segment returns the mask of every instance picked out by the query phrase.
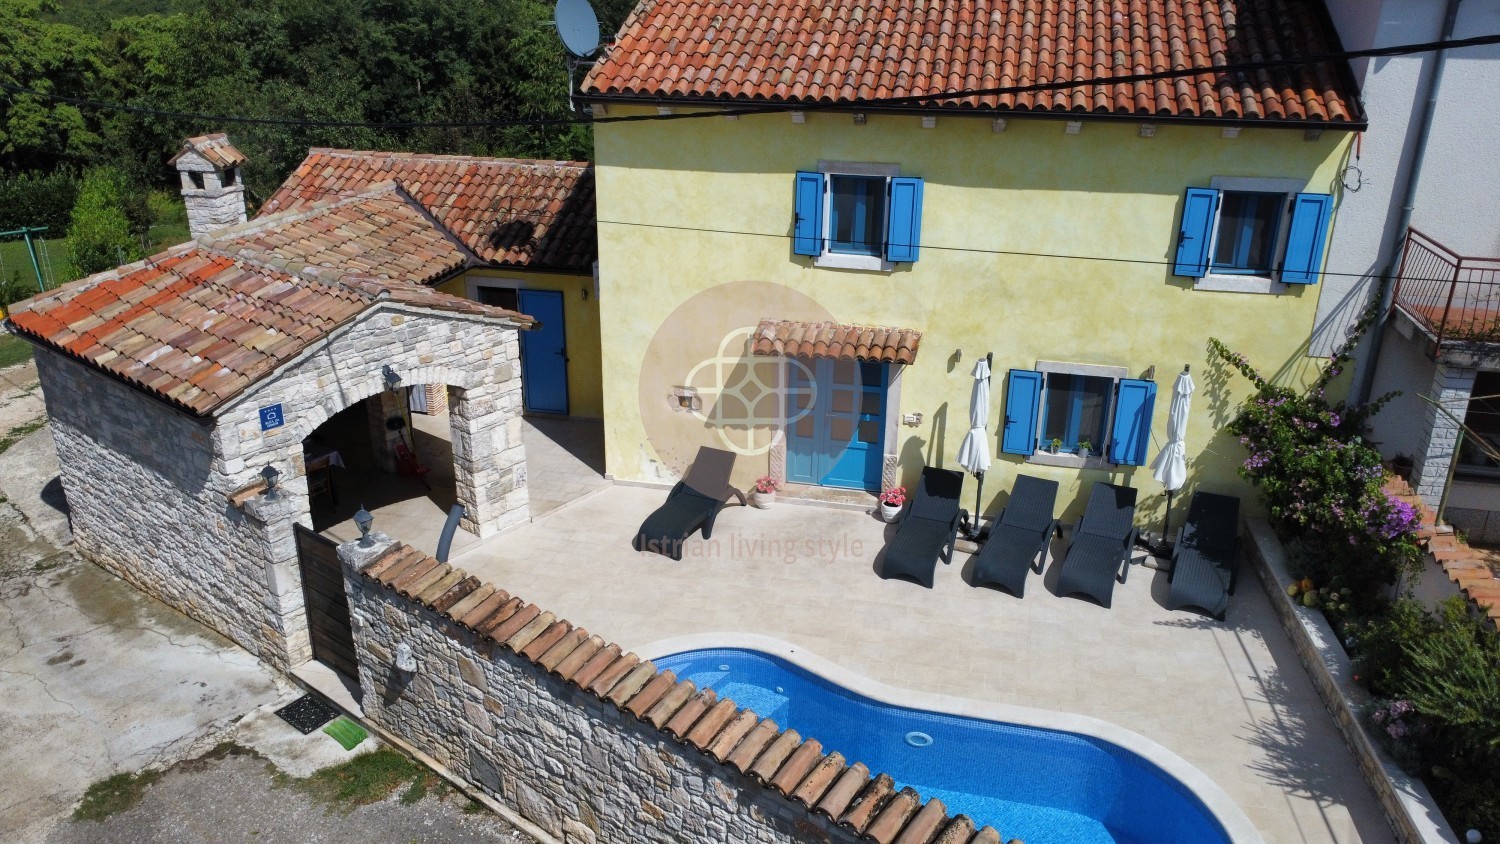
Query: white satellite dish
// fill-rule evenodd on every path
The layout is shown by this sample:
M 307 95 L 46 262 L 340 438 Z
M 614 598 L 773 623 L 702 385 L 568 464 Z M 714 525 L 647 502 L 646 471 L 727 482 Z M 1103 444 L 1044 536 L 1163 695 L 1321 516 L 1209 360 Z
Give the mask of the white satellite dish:
M 596 51 L 600 44 L 599 24 L 597 17 L 588 0 L 557 0 L 554 12 L 554 21 L 565 47 L 573 56 L 582 58 L 590 55 Z

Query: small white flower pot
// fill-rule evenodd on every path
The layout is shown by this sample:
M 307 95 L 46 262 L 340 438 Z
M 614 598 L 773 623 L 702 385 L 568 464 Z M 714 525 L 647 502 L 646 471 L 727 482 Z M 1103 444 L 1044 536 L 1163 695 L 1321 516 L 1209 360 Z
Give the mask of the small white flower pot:
M 768 509 L 775 503 L 777 494 L 775 491 L 769 492 L 752 491 L 750 497 L 751 505 L 758 509 Z
M 878 507 L 878 511 L 882 521 L 889 523 L 894 523 L 899 517 L 902 510 L 902 506 L 889 504 L 881 502 Z

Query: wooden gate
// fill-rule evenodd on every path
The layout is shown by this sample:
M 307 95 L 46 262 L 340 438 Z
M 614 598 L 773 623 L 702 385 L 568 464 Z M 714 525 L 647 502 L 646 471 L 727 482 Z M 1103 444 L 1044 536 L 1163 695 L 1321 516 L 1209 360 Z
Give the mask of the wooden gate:
M 313 658 L 351 678 L 358 679 L 358 666 L 351 629 L 350 613 L 344 582 L 343 570 L 336 551 L 336 543 L 298 524 L 294 528 Z

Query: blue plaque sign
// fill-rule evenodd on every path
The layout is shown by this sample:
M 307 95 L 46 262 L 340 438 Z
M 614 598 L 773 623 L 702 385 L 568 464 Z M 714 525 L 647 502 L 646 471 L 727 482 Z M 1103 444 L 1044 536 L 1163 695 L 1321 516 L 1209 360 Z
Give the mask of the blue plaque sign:
M 280 403 L 259 409 L 259 418 L 262 431 L 268 431 L 283 426 L 285 422 L 282 406 Z

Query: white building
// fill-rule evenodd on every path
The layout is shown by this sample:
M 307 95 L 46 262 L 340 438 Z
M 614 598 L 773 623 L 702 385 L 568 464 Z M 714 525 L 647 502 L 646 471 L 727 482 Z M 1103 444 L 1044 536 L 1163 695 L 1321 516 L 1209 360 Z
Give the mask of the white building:
M 1431 398 L 1500 446 L 1500 399 L 1478 399 L 1500 393 L 1500 257 L 1500 102 L 1500 44 L 1402 56 L 1360 59 L 1352 62 L 1370 125 L 1354 147 L 1339 189 L 1344 191 L 1334 229 L 1311 354 L 1329 355 L 1372 296 L 1383 294 L 1396 303 L 1382 325 L 1361 346 L 1352 394 L 1356 400 L 1398 389 L 1403 393 L 1374 420 L 1374 436 L 1387 458 L 1409 457 L 1413 464 L 1412 483 L 1433 507 L 1446 502 L 1446 517 L 1475 539 L 1500 539 L 1500 467 L 1471 442 L 1461 449 L 1451 491 L 1447 484 L 1460 426 L 1423 398 Z M 1329 0 L 1328 8 L 1347 50 L 1500 34 L 1500 3 L 1493 0 Z

